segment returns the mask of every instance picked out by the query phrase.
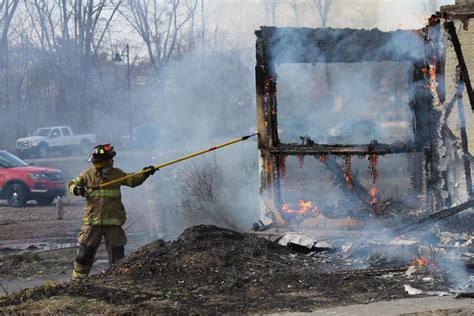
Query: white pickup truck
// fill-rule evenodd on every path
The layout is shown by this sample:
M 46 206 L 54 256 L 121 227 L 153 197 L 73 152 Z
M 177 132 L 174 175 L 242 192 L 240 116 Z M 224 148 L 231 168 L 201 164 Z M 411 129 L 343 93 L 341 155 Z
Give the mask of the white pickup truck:
M 50 151 L 58 151 L 68 156 L 72 151 L 77 151 L 83 154 L 87 154 L 90 150 L 92 145 L 96 143 L 96 138 L 95 134 L 74 135 L 70 127 L 68 126 L 54 126 L 52 127 L 45 127 L 37 129 L 32 136 L 21 138 L 16 141 L 16 150 L 19 157 L 26 158 L 33 154 L 35 154 L 42 158 L 47 157 Z

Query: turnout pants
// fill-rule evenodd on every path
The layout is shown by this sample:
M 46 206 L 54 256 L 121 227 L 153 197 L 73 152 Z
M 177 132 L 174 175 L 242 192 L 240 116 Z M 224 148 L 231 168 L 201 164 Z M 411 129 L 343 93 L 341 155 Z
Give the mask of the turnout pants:
M 124 245 L 126 244 L 127 240 L 125 233 L 121 226 L 107 226 L 83 225 L 78 238 L 79 247 L 74 261 L 73 270 L 73 279 L 81 279 L 87 277 L 92 267 L 97 249 L 98 248 L 103 236 L 105 240 L 105 245 L 107 250 L 109 263 L 110 265 L 124 257 Z

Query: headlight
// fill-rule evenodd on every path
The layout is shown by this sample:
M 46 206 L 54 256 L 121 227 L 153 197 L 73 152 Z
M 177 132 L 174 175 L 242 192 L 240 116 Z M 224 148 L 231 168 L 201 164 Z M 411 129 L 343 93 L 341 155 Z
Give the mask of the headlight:
M 37 180 L 44 179 L 48 179 L 48 176 L 46 174 L 42 173 L 29 173 L 28 175 L 33 179 Z

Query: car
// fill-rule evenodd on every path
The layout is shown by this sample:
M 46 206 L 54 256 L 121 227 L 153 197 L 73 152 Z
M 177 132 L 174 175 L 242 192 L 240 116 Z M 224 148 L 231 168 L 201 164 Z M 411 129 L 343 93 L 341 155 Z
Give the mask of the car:
M 6 200 L 10 206 L 17 207 L 24 207 L 29 200 L 34 200 L 41 205 L 50 205 L 56 197 L 63 197 L 66 193 L 66 180 L 61 170 L 57 169 L 35 166 L 30 165 L 14 155 L 4 150 L 0 150 L 0 199 Z
M 96 138 L 94 134 L 90 134 L 74 135 L 74 134 L 69 126 L 53 126 L 51 127 L 45 127 L 37 129 L 32 136 L 21 138 L 16 141 L 16 147 L 17 155 L 22 158 L 28 158 L 31 154 L 35 154 L 40 157 L 43 158 L 47 157 L 50 151 L 59 151 L 68 156 L 73 151 L 77 151 L 82 154 L 86 154 L 90 151 L 92 144 L 96 143 Z
M 131 149 L 140 149 L 144 150 L 149 149 L 157 149 L 160 141 L 167 135 L 162 135 L 167 131 L 154 124 L 143 124 L 136 127 L 132 129 L 131 135 L 124 135 L 119 137 L 119 143 L 122 148 Z

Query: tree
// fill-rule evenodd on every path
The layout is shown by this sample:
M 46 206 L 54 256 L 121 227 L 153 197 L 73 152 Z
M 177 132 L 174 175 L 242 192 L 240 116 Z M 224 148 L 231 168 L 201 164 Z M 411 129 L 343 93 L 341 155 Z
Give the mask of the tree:
M 265 0 L 265 6 L 267 14 L 270 14 L 271 26 L 276 26 L 276 19 L 277 9 L 279 5 L 279 0 Z
M 161 2 L 156 0 L 128 0 L 128 5 L 125 10 L 120 10 L 121 15 L 125 18 L 142 39 L 145 45 L 150 62 L 158 79 L 163 73 L 163 66 L 169 62 L 184 45 L 182 33 L 185 28 L 194 16 L 198 4 L 198 0 L 191 0 L 183 5 L 180 0 L 170 0 Z
M 431 13 L 433 14 L 440 9 L 440 5 L 441 5 L 439 0 L 425 0 L 424 5 L 423 3 L 424 8 L 427 13 Z
M 297 0 L 292 0 L 292 3 L 291 1 L 290 5 L 294 12 L 295 18 L 295 22 L 296 26 L 300 26 L 300 20 L 299 7 L 299 3 L 298 5 Z
M 11 23 L 16 10 L 18 6 L 19 0 L 0 0 L 0 40 L 0 69 L 4 68 L 5 78 L 5 88 L 4 101 L 2 107 L 7 108 L 9 104 L 9 76 L 8 72 L 9 68 L 8 47 L 8 37 Z
M 108 98 L 101 98 L 105 93 L 97 93 L 92 97 L 98 86 L 103 85 L 102 77 L 98 76 L 96 85 L 91 78 L 93 72 L 100 72 L 100 64 L 96 62 L 102 45 L 104 37 L 122 1 L 113 4 L 107 0 L 79 0 L 75 1 L 57 0 L 26 0 L 25 8 L 29 15 L 33 30 L 41 52 L 38 56 L 40 63 L 48 66 L 44 68 L 44 74 L 40 81 L 46 81 L 44 87 L 50 90 L 53 86 L 55 91 L 54 100 L 48 100 L 48 104 L 53 104 L 56 111 L 64 122 L 75 123 L 82 121 L 81 125 L 76 127 L 86 127 L 93 124 L 87 114 L 101 100 L 108 100 Z M 82 120 L 77 120 L 78 116 Z
M 332 5 L 332 0 L 313 0 L 313 2 L 316 8 L 317 12 L 319 16 L 321 27 L 326 27 L 327 25 L 329 13 Z

